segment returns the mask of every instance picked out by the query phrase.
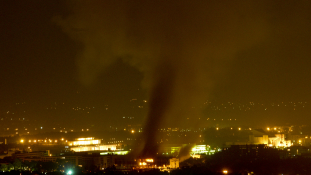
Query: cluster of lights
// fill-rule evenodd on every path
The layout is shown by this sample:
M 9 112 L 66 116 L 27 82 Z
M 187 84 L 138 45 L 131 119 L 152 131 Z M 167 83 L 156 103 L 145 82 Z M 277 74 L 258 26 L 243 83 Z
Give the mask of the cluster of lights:
M 69 142 L 69 146 L 74 146 L 85 145 L 100 144 L 101 142 L 101 140 L 94 140 L 94 137 L 90 137 L 86 138 L 79 138 L 75 140 L 77 141 L 71 141 Z
M 230 118 L 231 119 L 226 119 L 229 121 L 234 120 Z M 210 120 L 210 118 L 207 118 L 207 120 Z M 224 119 L 221 119 L 221 121 L 224 121 Z M 216 119 L 212 119 L 215 121 L 216 121 Z M 236 121 L 238 119 L 233 119 Z M 199 117 L 199 119 L 200 119 L 200 118 Z
M 42 142 L 48 143 L 47 142 L 51 143 L 54 141 L 51 139 L 46 139 L 42 140 L 37 139 L 33 140 L 28 140 L 29 143 L 33 143 Z M 26 140 L 22 139 L 21 138 L 20 143 L 24 143 L 25 141 Z M 67 142 L 68 141 L 63 139 L 65 138 L 62 138 L 59 140 Z M 57 143 L 59 141 L 56 139 L 55 138 L 54 143 Z
M 140 162 L 139 161 L 139 165 L 143 165 L 144 166 L 148 164 L 145 162 L 152 163 L 155 161 L 153 159 L 149 158 L 147 159 L 144 160 L 146 161 Z
M 123 141 L 124 140 L 120 141 L 116 141 L 108 142 L 108 144 L 117 143 L 122 143 Z M 136 140 L 136 139 L 135 138 L 135 140 Z
M 273 128 L 267 127 L 267 131 L 274 130 L 275 131 L 279 129 L 281 129 L 276 127 Z
M 139 162 L 139 165 L 147 165 L 147 163 L 145 162 Z
M 154 160 L 152 159 L 146 159 L 146 162 L 154 162 Z
M 238 127 L 239 132 L 241 130 L 243 129 L 240 127 Z M 216 127 L 216 130 L 219 130 L 219 127 Z M 252 130 L 252 128 L 247 128 L 250 130 Z M 233 130 L 232 126 L 230 129 Z
M 204 105 L 209 106 L 211 107 L 208 107 L 212 110 L 218 110 L 216 111 L 222 110 L 226 110 L 230 109 L 244 111 L 248 111 L 254 108 L 255 104 L 256 105 L 258 109 L 259 106 L 261 110 L 267 110 L 269 106 L 269 108 L 273 108 L 282 106 L 285 107 L 294 107 L 291 109 L 295 110 L 298 107 L 306 108 L 305 107 L 307 103 L 308 102 L 290 102 L 286 103 L 284 102 L 278 103 L 274 104 L 276 103 L 267 104 L 250 102 L 245 104 L 239 104 L 241 103 L 236 104 L 229 102 L 227 103 L 229 104 L 224 103 L 217 105 L 212 105 L 211 102 L 205 102 Z

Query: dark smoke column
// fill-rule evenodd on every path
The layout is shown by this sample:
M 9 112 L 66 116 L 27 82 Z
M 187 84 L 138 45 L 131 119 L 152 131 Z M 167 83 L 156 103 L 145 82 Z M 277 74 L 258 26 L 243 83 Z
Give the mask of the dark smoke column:
M 155 75 L 156 80 L 154 81 L 155 83 L 151 91 L 149 100 L 150 104 L 149 108 L 150 108 L 147 119 L 145 124 L 142 138 L 144 142 L 143 149 L 140 156 L 145 157 L 151 156 L 151 157 L 155 156 L 158 150 L 157 137 L 157 131 L 166 114 L 167 111 L 170 107 L 172 99 L 171 99 L 174 87 L 175 76 L 175 72 L 172 65 L 169 63 L 163 63 L 165 64 L 160 64 L 156 70 Z

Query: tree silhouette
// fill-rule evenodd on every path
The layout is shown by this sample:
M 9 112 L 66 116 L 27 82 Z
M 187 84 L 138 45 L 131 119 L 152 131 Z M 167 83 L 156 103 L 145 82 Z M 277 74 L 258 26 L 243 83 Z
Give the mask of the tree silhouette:
M 21 169 L 22 165 L 22 161 L 19 159 L 15 159 L 13 163 L 14 170 Z

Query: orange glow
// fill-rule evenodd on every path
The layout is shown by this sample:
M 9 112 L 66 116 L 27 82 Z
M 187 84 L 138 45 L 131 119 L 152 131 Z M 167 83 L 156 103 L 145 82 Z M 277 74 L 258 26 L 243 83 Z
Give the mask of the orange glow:
M 146 159 L 146 162 L 153 162 L 155 160 L 151 159 Z
M 147 165 L 147 163 L 145 162 L 140 162 L 139 165 Z

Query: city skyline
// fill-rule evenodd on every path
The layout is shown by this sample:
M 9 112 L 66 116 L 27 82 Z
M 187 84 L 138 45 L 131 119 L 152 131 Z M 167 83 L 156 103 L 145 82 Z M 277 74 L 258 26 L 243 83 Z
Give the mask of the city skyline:
M 311 138 L 311 91 L 310 70 L 311 62 L 311 1 L 298 0 L 294 1 L 249 0 L 241 1 L 146 0 L 125 1 L 121 0 L 55 0 L 51 1 L 29 0 L 2 1 L 0 8 L 0 75 L 0 170 L 3 174 L 163 174 L 310 174 Z

